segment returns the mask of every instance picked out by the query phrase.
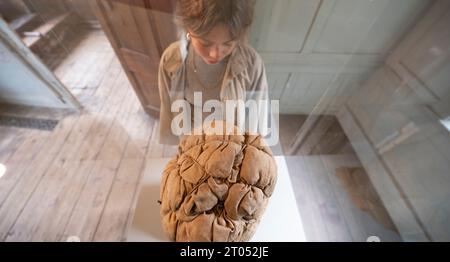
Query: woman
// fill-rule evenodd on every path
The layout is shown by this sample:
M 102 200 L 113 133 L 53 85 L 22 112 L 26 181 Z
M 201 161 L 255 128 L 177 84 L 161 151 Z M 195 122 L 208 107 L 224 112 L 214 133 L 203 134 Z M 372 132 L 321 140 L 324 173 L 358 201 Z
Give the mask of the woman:
M 159 68 L 159 89 L 161 102 L 160 117 L 160 143 L 167 144 L 178 144 L 179 138 L 172 130 L 172 122 L 178 113 L 171 111 L 172 104 L 177 100 L 183 100 L 189 103 L 191 111 L 189 117 L 193 123 L 193 116 L 196 109 L 201 111 L 202 104 L 195 103 L 195 93 L 201 93 L 203 102 L 210 100 L 218 100 L 222 102 L 229 100 L 249 100 L 262 101 L 268 99 L 268 92 L 267 83 L 263 61 L 253 48 L 245 43 L 246 34 L 253 20 L 254 1 L 230 0 L 179 0 L 176 11 L 176 24 L 187 34 L 183 34 L 183 39 L 172 44 L 165 50 L 162 56 Z M 261 116 L 266 117 L 267 109 L 263 108 Z M 189 114 L 187 111 L 182 114 Z

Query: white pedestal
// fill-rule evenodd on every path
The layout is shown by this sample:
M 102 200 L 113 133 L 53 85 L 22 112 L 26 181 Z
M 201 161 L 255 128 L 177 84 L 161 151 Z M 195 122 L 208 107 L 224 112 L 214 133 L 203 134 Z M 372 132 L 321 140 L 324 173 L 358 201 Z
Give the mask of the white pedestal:
M 273 194 L 256 232 L 251 241 L 254 242 L 300 242 L 305 241 L 305 236 L 301 219 L 296 202 L 285 160 L 283 156 L 275 156 L 278 168 L 278 180 Z M 140 242 L 167 241 L 162 228 L 159 212 L 159 190 L 161 175 L 166 163 L 171 159 L 167 158 L 147 159 L 147 169 L 148 173 L 144 175 L 141 185 L 133 221 L 128 231 L 127 237 L 127 241 L 134 242 Z

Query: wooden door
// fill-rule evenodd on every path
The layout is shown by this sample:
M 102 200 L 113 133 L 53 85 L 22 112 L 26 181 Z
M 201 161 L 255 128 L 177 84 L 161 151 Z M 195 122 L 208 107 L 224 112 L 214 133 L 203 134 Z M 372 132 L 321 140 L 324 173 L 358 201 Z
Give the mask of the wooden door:
M 96 0 L 92 2 L 92 6 L 97 17 L 113 47 L 143 107 L 148 114 L 152 116 L 158 117 L 160 104 L 159 97 L 157 76 L 159 61 L 163 51 L 171 42 L 176 41 L 176 29 L 173 23 L 172 13 L 174 9 L 174 2 L 165 0 Z

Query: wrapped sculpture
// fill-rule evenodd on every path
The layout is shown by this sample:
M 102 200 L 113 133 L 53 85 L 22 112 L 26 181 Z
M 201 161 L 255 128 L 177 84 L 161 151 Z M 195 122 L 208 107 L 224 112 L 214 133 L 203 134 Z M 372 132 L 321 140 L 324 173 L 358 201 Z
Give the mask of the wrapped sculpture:
M 167 165 L 163 173 L 160 194 L 162 223 L 165 233 L 170 240 L 187 242 L 196 241 L 218 241 L 222 242 L 247 241 L 253 236 L 275 187 L 277 176 L 277 167 L 271 151 L 264 143 L 261 136 L 245 134 L 218 135 L 205 133 L 207 134 L 184 136 L 178 147 L 178 153 Z

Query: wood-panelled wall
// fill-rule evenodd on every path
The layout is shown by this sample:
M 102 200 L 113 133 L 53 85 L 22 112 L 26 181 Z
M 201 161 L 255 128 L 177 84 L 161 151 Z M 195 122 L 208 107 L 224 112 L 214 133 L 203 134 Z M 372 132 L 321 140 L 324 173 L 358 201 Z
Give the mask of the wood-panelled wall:
M 334 114 L 338 109 L 373 71 L 383 63 L 386 55 L 403 36 L 433 0 L 320 0 L 315 1 L 305 0 L 258 0 L 256 2 L 255 19 L 251 32 L 251 43 L 261 54 L 266 63 L 271 98 L 280 100 L 281 113 L 309 114 L 314 113 L 323 113 Z

